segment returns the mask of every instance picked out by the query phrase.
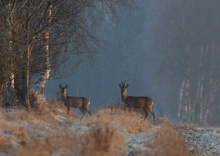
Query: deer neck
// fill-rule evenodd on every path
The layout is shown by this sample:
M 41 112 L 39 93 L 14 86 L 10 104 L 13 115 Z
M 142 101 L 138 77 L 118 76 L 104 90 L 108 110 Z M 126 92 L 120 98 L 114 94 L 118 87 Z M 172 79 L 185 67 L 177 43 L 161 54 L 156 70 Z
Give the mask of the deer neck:
M 127 92 L 126 91 L 121 94 L 122 98 L 122 101 L 125 102 L 127 98 Z
M 67 97 L 66 91 L 63 93 L 62 94 L 63 101 L 66 101 Z

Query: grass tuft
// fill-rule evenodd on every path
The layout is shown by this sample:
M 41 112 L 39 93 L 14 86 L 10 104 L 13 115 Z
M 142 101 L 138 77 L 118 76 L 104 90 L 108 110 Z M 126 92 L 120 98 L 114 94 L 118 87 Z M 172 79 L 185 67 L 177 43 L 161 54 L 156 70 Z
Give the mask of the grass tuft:
M 136 111 L 126 112 L 122 109 L 121 108 L 117 108 L 114 110 L 107 108 L 100 111 L 95 115 L 90 118 L 87 122 L 90 123 L 102 122 L 105 123 L 111 122 L 112 123 L 118 123 L 122 126 L 130 133 L 135 133 L 144 132 L 148 130 L 152 127 L 152 123 L 148 119 L 144 120 L 142 115 L 141 113 Z M 111 113 L 114 112 L 116 113 Z
M 152 153 L 148 155 L 152 156 L 159 155 L 168 156 L 172 156 L 176 155 L 181 156 L 190 156 L 192 155 L 186 147 L 185 142 L 185 141 L 177 131 L 175 125 L 171 122 L 165 119 L 161 118 L 157 120 L 160 124 L 161 126 L 162 127 L 157 130 L 155 138 L 149 145 L 150 147 L 154 149 Z
M 42 156 L 59 155 L 59 153 L 63 155 L 69 156 L 74 155 L 79 155 L 79 150 L 78 152 L 79 147 L 78 140 L 73 133 L 64 133 L 66 134 L 59 133 L 61 134 L 57 134 L 49 136 L 43 139 L 38 139 L 36 138 L 32 140 L 32 141 L 25 144 L 22 147 L 16 154 L 18 156 L 30 156 L 28 155 L 37 156 Z
M 87 155 L 100 156 L 102 155 L 103 156 L 119 155 L 123 155 L 125 147 L 126 147 L 126 143 L 125 143 L 123 135 L 114 127 L 110 124 L 106 123 L 104 124 L 96 124 L 89 132 L 85 137 L 84 139 L 83 146 L 82 155 L 87 156 Z
M 117 105 L 103 109 L 99 111 L 91 117 L 85 117 L 81 120 L 79 120 L 73 110 L 68 116 L 66 113 L 66 108 L 62 102 L 58 101 L 53 101 L 47 102 L 43 96 L 35 91 L 30 94 L 31 109 L 28 112 L 25 108 L 21 107 L 8 110 L 0 109 L 0 155 L 5 152 L 9 155 L 25 156 L 27 155 L 38 156 L 63 155 L 70 156 L 68 155 L 84 156 L 88 155 L 99 156 L 125 155 L 128 149 L 131 149 L 130 142 L 128 147 L 126 140 L 128 135 L 139 136 L 138 132 L 144 137 L 150 137 L 146 145 L 146 149 L 150 149 L 147 153 L 143 153 L 137 147 L 135 150 L 137 155 L 151 155 L 149 156 L 161 155 L 165 156 L 172 155 L 177 155 L 181 156 L 190 154 L 186 149 L 184 139 L 180 137 L 176 125 L 169 121 L 162 118 L 157 119 L 157 125 L 155 126 L 152 121 L 148 119 L 144 120 L 143 114 L 139 111 L 126 111 L 126 112 Z M 143 141 L 141 137 L 139 141 Z

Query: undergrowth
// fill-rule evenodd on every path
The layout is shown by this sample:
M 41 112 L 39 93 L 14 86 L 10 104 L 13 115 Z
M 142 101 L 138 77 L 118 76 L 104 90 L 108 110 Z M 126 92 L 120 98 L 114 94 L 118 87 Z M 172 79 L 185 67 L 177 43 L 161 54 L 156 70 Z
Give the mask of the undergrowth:
M 161 118 L 157 120 L 159 121 L 158 122 L 161 126 L 161 128 L 156 131 L 156 134 L 154 140 L 151 142 L 150 142 L 148 146 L 149 146 L 152 148 L 154 148 L 153 152 L 148 155 L 151 156 L 155 156 L 159 155 L 168 156 L 192 156 L 192 155 L 186 147 L 184 137 L 183 139 L 176 129 L 176 125 L 169 121 L 162 118 Z
M 126 111 L 118 106 L 114 106 L 102 109 L 92 116 L 91 117 L 87 116 L 80 120 L 79 119 L 80 114 L 75 114 L 73 108 L 67 116 L 66 112 L 66 108 L 62 102 L 56 100 L 48 102 L 43 96 L 36 92 L 30 94 L 31 108 L 30 112 L 21 107 L 14 109 L 4 110 L 6 109 L 0 109 L 0 155 L 35 156 L 67 155 L 85 156 L 89 155 L 94 156 L 100 156 L 125 155 L 128 147 L 125 137 L 129 134 L 145 133 L 154 127 L 151 120 L 148 119 L 144 120 L 141 112 L 137 111 Z M 176 133 L 175 128 L 169 121 L 159 119 L 157 122 L 162 128 L 155 132 L 155 139 L 146 145 L 147 146 L 152 148 L 153 152 L 144 154 L 155 156 L 158 155 L 187 155 L 183 139 Z

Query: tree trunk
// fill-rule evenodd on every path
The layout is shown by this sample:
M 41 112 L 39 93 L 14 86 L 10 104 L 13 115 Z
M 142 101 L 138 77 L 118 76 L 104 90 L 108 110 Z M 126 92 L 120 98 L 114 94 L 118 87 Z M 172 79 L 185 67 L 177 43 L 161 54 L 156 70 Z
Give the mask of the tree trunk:
M 30 45 L 26 46 L 28 47 L 26 53 L 25 52 L 23 59 L 24 57 L 23 73 L 22 82 L 22 86 L 23 102 L 24 106 L 29 110 L 30 108 L 29 93 L 29 81 L 30 77 L 29 79 L 30 73 L 29 74 L 30 66 L 30 59 L 31 51 L 31 47 Z
M 12 41 L 13 35 L 12 37 L 13 23 L 13 13 L 14 11 L 11 2 L 4 2 L 5 6 L 4 7 L 6 11 L 4 18 L 5 16 L 6 25 L 5 34 L 6 38 L 5 39 L 8 44 L 7 51 L 7 53 L 11 54 L 10 56 L 12 57 L 8 58 L 9 62 L 7 65 L 7 63 L 4 65 L 8 66 L 5 68 L 8 70 L 8 74 L 6 74 L 5 80 L 6 80 L 2 86 L 1 91 L 2 96 L 1 99 L 3 106 L 10 106 L 14 105 L 15 94 L 14 85 L 14 77 L 13 68 L 14 64 L 13 58 L 14 60 L 12 53 L 13 55 L 13 45 Z
M 183 80 L 180 90 L 180 100 L 178 112 L 178 119 L 181 123 L 182 121 L 183 110 L 183 106 L 184 98 L 183 100 L 184 96 L 185 84 L 185 80 Z
M 42 71 L 40 78 L 38 79 L 37 86 L 38 90 L 40 90 L 40 93 L 44 95 L 44 92 L 45 86 L 50 76 L 51 69 L 50 60 L 49 45 L 50 33 L 50 29 L 49 27 L 47 33 L 46 31 L 44 38 L 45 36 L 45 54 L 46 59 L 45 66 L 46 64 L 46 69 L 43 73 Z M 49 21 L 49 25 L 51 24 L 52 12 L 52 4 L 50 4 L 49 11 L 48 10 Z

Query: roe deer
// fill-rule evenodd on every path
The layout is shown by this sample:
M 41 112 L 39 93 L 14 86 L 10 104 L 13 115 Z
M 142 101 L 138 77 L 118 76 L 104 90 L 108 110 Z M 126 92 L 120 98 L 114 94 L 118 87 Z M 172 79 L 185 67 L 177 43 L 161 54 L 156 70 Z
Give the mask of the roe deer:
M 146 97 L 141 97 L 127 96 L 127 92 L 128 84 L 126 84 L 126 81 L 122 81 L 120 85 L 119 83 L 119 87 L 121 88 L 121 94 L 122 100 L 124 103 L 125 107 L 127 107 L 131 109 L 132 108 L 140 108 L 144 111 L 145 115 L 145 119 L 146 119 L 148 115 L 148 114 L 147 110 L 148 111 L 153 115 L 154 124 L 156 123 L 155 120 L 155 114 L 152 108 L 154 102 L 151 98 L 144 96 Z
M 81 120 L 85 114 L 85 110 L 90 116 L 92 115 L 90 110 L 89 109 L 90 102 L 87 98 L 83 97 L 77 97 L 67 96 L 67 91 L 68 85 L 67 85 L 64 87 L 63 88 L 61 84 L 60 83 L 61 93 L 62 91 L 62 96 L 64 103 L 67 108 L 67 114 L 68 114 L 71 107 L 75 108 L 79 108 L 83 115 L 82 114 Z

